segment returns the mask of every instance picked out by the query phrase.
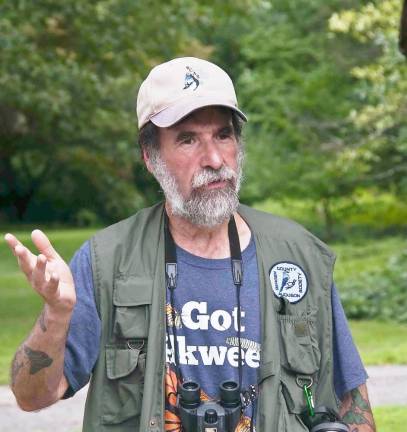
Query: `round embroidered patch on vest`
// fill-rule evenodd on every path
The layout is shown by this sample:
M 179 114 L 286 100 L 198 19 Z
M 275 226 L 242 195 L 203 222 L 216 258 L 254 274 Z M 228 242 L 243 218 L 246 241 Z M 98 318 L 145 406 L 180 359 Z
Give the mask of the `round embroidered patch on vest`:
M 269 274 L 272 287 L 275 295 L 280 298 L 281 297 L 286 298 L 291 303 L 297 303 L 304 297 L 307 292 L 308 282 L 306 275 L 302 268 L 298 265 L 290 262 L 278 262 L 270 270 Z

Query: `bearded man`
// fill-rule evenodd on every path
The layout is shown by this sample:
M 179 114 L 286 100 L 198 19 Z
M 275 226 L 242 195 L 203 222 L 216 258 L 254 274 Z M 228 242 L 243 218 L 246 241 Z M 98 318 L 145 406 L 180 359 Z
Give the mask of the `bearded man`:
M 352 340 L 332 278 L 334 255 L 322 242 L 294 222 L 256 211 L 239 204 L 238 195 L 241 182 L 244 153 L 241 132 L 246 117 L 238 107 L 233 84 L 226 72 L 210 62 L 191 57 L 175 59 L 155 67 L 139 89 L 137 107 L 141 152 L 147 168 L 157 179 L 165 195 L 165 201 L 101 231 L 78 250 L 68 267 L 41 231 L 33 231 L 32 238 L 40 253 L 36 256 L 9 233 L 5 238 L 32 286 L 44 298 L 44 308 L 32 332 L 16 353 L 12 367 L 12 389 L 22 410 L 37 410 L 73 395 L 90 380 L 83 431 L 178 431 L 185 430 L 288 431 L 293 432 L 310 430 L 321 406 L 339 410 L 352 431 L 375 431 L 365 383 L 367 376 Z M 224 420 L 227 404 L 214 402 L 233 385 L 237 387 L 239 411 L 236 421 Z M 190 411 L 184 409 L 182 390 L 198 390 L 198 406 L 208 407 L 200 418 L 196 406 Z

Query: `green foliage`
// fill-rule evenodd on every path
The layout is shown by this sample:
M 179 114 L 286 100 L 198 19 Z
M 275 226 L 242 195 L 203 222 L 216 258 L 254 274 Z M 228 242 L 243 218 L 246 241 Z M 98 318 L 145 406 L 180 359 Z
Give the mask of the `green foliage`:
M 313 200 L 324 219 L 326 239 L 334 236 L 333 227 L 347 215 L 339 215 L 336 208 L 339 200 L 355 201 L 362 188 L 390 191 L 396 194 L 403 193 L 407 166 L 405 154 L 406 72 L 402 57 L 397 50 L 397 36 L 400 7 L 398 0 L 382 2 L 370 2 L 365 6 L 359 2 L 294 2 L 278 1 L 268 4 L 269 10 L 260 13 L 255 29 L 242 37 L 241 73 L 238 80 L 243 106 L 247 109 L 250 119 L 247 132 L 248 159 L 247 182 L 243 194 L 245 201 L 262 200 L 268 197 L 278 200 L 297 197 Z M 339 8 L 353 7 L 342 12 L 338 12 Z
M 336 240 L 359 237 L 374 237 L 403 232 L 407 227 L 407 203 L 401 200 L 393 193 L 382 191 L 376 188 L 369 189 L 365 188 L 357 188 L 350 197 L 339 197 L 332 201 L 330 207 L 332 218 L 337 222 L 332 232 Z M 256 208 L 292 219 L 303 225 L 312 232 L 329 243 L 331 239 L 326 235 L 323 203 L 310 199 L 298 199 L 288 197 L 278 201 L 271 199 L 255 204 Z
M 246 181 L 243 191 L 243 200 L 247 202 L 261 201 L 270 197 L 277 201 L 289 197 L 313 200 L 320 208 L 324 219 L 325 237 L 332 237 L 335 223 L 332 208 L 335 199 L 351 196 L 369 167 L 366 161 L 355 158 L 353 150 L 349 146 L 356 132 L 348 114 L 361 104 L 354 95 L 355 78 L 349 73 L 353 67 L 364 60 L 366 49 L 361 51 L 359 42 L 346 39 L 334 39 L 328 29 L 329 18 L 340 8 L 353 5 L 359 2 L 315 1 L 286 1 L 264 2 L 258 9 L 254 28 L 241 36 L 240 47 L 241 54 L 238 64 L 239 76 L 237 82 L 241 104 L 249 115 L 246 137 L 248 151 Z
M 203 1 L 181 0 L 142 2 L 127 0 L 107 0 L 86 3 L 81 0 L 72 0 L 57 4 L 51 0 L 2 2 L 0 9 L 0 221 L 59 221 L 83 224 L 104 223 L 119 219 L 160 198 L 157 186 L 137 156 L 135 140 L 137 132 L 134 109 L 136 90 L 151 67 L 160 62 L 180 55 L 193 55 L 211 59 L 223 66 L 234 79 L 241 106 L 249 115 L 246 136 L 248 150 L 246 180 L 241 198 L 248 203 L 268 199 L 304 198 L 313 202 L 323 221 L 327 239 L 335 234 L 334 226 L 347 215 L 338 211 L 338 203 L 355 201 L 362 188 L 380 190 L 404 197 L 406 162 L 406 69 L 397 48 L 397 34 L 400 5 L 398 0 L 367 2 L 352 0 L 271 1 L 253 0 Z
M 242 104 L 248 112 L 250 121 L 248 125 L 247 138 L 249 148 L 247 182 L 244 196 L 246 200 L 258 200 L 271 195 L 277 199 L 288 195 L 306 197 L 319 200 L 345 194 L 354 186 L 347 176 L 354 180 L 356 173 L 337 161 L 346 144 L 345 136 L 349 131 L 346 115 L 352 107 L 351 92 L 353 79 L 347 74 L 349 67 L 337 54 L 340 49 L 328 36 L 326 25 L 328 18 L 338 5 L 333 2 L 295 2 L 277 1 L 269 5 L 269 10 L 260 12 L 255 28 L 242 39 L 242 60 L 244 67 L 238 83 L 241 93 Z
M 350 279 L 357 279 L 361 273 L 375 273 L 384 266 L 393 255 L 400 254 L 407 246 L 405 237 L 397 236 L 387 236 L 389 237 L 377 238 L 349 237 L 345 242 L 336 242 L 330 245 L 337 255 L 334 278 L 341 292 L 343 286 Z
M 391 257 L 388 262 L 379 267 L 373 272 L 362 272 L 356 277 L 347 279 L 341 287 L 341 297 L 344 308 L 348 317 L 355 319 L 381 319 L 407 323 L 407 249 L 397 255 Z
M 158 188 L 137 158 L 136 141 L 135 97 L 137 88 L 152 66 L 173 57 L 191 54 L 207 58 L 212 48 L 201 44 L 194 33 L 211 28 L 210 20 L 212 15 L 226 18 L 228 14 L 237 14 L 255 5 L 255 1 L 229 1 L 220 3 L 212 8 L 204 2 L 199 4 L 190 0 L 154 1 L 147 3 L 124 0 L 107 0 L 96 2 L 86 2 L 75 0 L 59 3 L 48 0 L 37 2 L 18 0 L 14 2 L 3 2 L 0 7 L 0 199 L 0 217 L 6 220 L 53 220 L 68 221 L 83 220 L 84 209 L 96 215 L 98 220 L 109 221 L 127 216 L 142 206 L 158 198 Z
M 356 40 L 368 46 L 374 45 L 378 49 L 378 54 L 365 64 L 355 66 L 350 73 L 359 81 L 356 90 L 356 94 L 362 105 L 359 109 L 355 107 L 350 113 L 350 119 L 354 125 L 357 138 L 352 146 L 355 160 L 367 164 L 368 169 L 361 180 L 365 183 L 375 183 L 384 188 L 395 186 L 400 193 L 405 195 L 407 188 L 406 176 L 407 168 L 407 127 L 406 123 L 407 103 L 407 71 L 405 60 L 398 50 L 398 34 L 402 2 L 398 0 L 388 0 L 370 2 L 364 6 L 333 15 L 330 20 L 330 27 L 334 32 L 350 35 Z

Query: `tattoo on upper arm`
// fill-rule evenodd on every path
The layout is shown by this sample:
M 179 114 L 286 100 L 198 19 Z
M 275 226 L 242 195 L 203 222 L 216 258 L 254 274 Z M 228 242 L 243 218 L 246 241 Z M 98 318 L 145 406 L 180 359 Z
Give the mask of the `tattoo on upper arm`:
M 51 365 L 54 360 L 48 356 L 45 352 L 33 350 L 29 347 L 25 345 L 24 350 L 29 360 L 30 364 L 30 374 L 33 375 L 45 368 Z
M 47 331 L 47 328 L 45 322 L 45 309 L 43 309 L 38 319 L 38 322 L 42 331 L 45 332 Z
M 373 423 L 366 417 L 371 415 L 371 408 L 369 403 L 367 399 L 364 399 L 358 387 L 350 392 L 351 396 L 351 402 L 350 406 L 344 414 L 343 419 L 344 422 L 350 425 L 366 425 L 370 426 L 372 431 L 376 430 Z M 358 432 L 358 427 L 352 429 L 352 432 Z

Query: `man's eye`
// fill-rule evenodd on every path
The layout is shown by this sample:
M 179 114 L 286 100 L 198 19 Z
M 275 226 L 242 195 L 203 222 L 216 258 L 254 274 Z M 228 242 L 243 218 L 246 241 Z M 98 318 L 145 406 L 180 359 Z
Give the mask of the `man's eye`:
M 219 138 L 222 140 L 229 139 L 231 137 L 231 133 L 229 132 L 223 132 L 219 134 Z
M 186 137 L 181 140 L 181 144 L 185 144 L 187 145 L 192 144 L 193 140 L 192 137 Z

